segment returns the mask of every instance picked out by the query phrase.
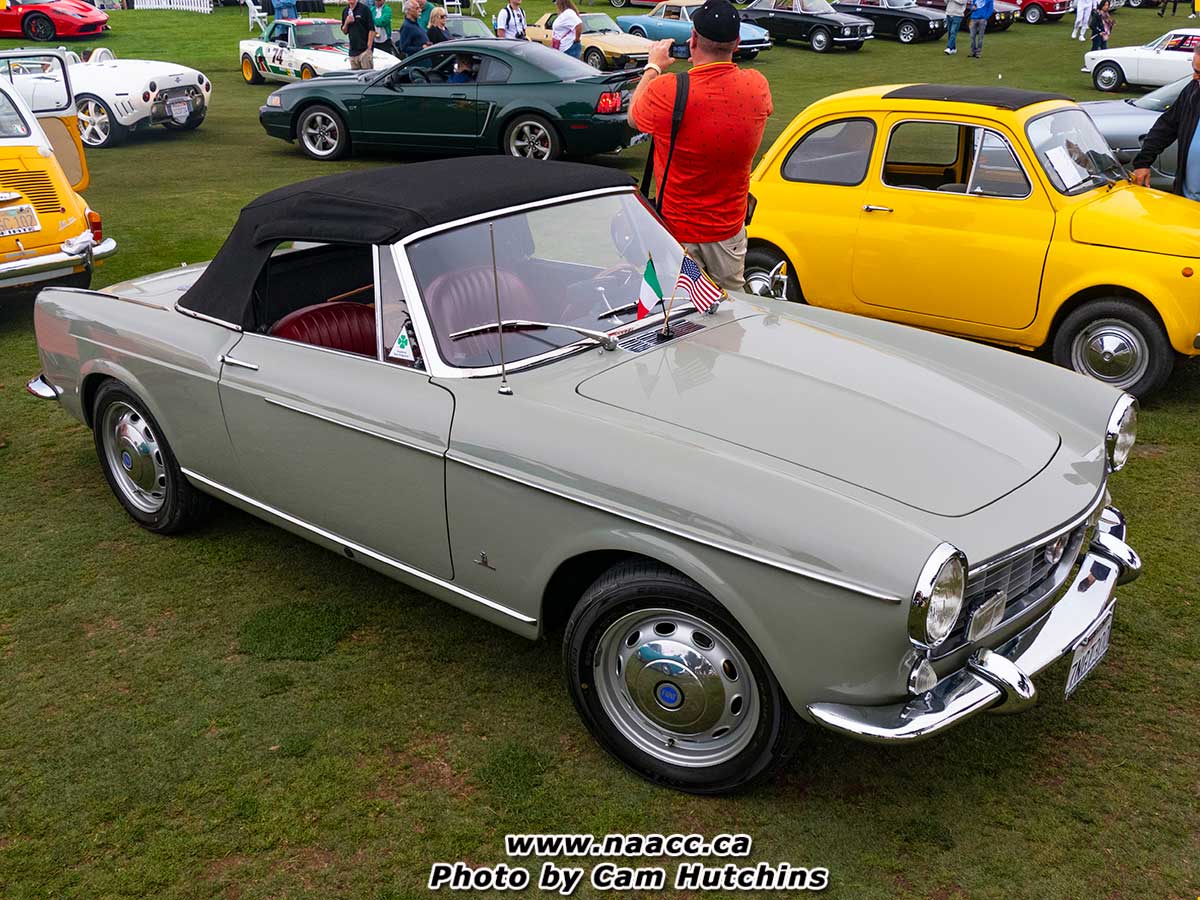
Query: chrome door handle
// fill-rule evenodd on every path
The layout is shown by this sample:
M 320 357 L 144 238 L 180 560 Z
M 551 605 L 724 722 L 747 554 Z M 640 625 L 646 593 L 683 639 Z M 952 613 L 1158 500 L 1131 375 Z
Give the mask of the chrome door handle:
M 863 210 L 867 212 L 893 212 L 893 209 L 888 207 L 868 204 L 863 207 Z
M 240 367 L 254 371 L 259 371 L 259 366 L 256 364 L 239 360 L 231 356 L 222 354 L 219 359 L 222 364 L 236 367 Z

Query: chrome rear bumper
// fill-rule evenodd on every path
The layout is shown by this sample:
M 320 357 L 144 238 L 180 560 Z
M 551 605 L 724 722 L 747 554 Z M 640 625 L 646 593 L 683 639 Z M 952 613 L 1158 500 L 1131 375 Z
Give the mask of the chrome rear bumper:
M 1036 701 L 1037 692 L 1031 678 L 1073 650 L 1075 645 L 1110 608 L 1116 586 L 1133 580 L 1140 574 L 1141 560 L 1125 542 L 1125 520 L 1119 511 L 1109 506 L 1104 510 L 1096 535 L 1076 575 L 1063 596 L 1044 616 L 993 650 L 977 649 L 963 668 L 941 679 L 931 691 L 900 704 L 872 707 L 827 703 L 809 704 L 808 711 L 818 723 L 849 736 L 875 743 L 899 743 L 925 739 L 982 711 L 1019 712 Z
M 90 267 L 93 260 L 110 256 L 118 249 L 114 239 L 107 238 L 98 244 L 91 245 L 76 253 L 68 252 L 66 243 L 59 251 L 48 254 L 23 258 L 0 263 L 0 288 L 16 287 L 72 274 L 79 267 Z

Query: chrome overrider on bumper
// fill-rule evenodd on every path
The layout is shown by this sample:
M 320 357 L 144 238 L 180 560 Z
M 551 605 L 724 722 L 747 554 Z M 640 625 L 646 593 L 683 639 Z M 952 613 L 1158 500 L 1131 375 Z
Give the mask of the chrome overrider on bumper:
M 40 399 L 49 400 L 55 400 L 61 395 L 62 390 L 48 381 L 43 374 L 40 374 L 29 381 L 26 386 L 27 392 Z
M 1111 505 L 1104 510 L 1090 548 L 1066 592 L 1046 614 L 993 650 L 977 649 L 965 667 L 942 678 L 931 691 L 903 703 L 872 707 L 830 703 L 809 704 L 808 711 L 818 723 L 838 732 L 873 743 L 909 742 L 927 738 L 984 710 L 1018 712 L 1034 703 L 1038 694 L 1031 678 L 1071 651 L 1078 640 L 1109 610 L 1116 586 L 1130 582 L 1139 576 L 1142 564 L 1136 552 L 1125 543 L 1126 526 L 1122 514 Z
M 53 253 L 16 259 L 0 263 L 0 287 L 13 287 L 38 281 L 48 280 L 61 275 L 69 275 L 79 266 L 91 267 L 93 260 L 106 258 L 116 252 L 117 246 L 115 239 L 107 238 L 97 244 L 88 231 L 78 236 L 64 241 L 59 250 Z

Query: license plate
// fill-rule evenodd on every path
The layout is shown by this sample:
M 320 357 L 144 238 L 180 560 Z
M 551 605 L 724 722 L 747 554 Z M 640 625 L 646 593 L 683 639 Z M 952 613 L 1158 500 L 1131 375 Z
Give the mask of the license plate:
M 40 225 L 36 212 L 32 206 L 27 204 L 12 206 L 0 207 L 0 236 L 9 236 L 40 231 Z
M 648 140 L 650 136 L 648 133 L 638 133 L 631 138 L 628 145 L 630 148 Z
M 1064 693 L 1065 698 L 1069 698 L 1075 689 L 1101 661 L 1109 648 L 1110 642 L 1114 608 L 1111 604 L 1102 617 L 1075 647 Z
M 190 115 L 191 111 L 191 105 L 190 101 L 186 99 L 170 101 L 168 105 L 168 114 L 177 122 L 182 123 L 186 122 Z

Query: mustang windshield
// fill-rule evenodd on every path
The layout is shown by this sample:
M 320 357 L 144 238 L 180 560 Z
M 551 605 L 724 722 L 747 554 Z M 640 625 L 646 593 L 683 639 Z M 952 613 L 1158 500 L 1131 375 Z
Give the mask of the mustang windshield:
M 1082 193 L 1099 185 L 1108 184 L 1128 177 L 1125 169 L 1113 156 L 1109 146 L 1083 109 L 1065 109 L 1036 118 L 1027 124 L 1028 137 L 1044 170 L 1057 190 L 1065 194 Z
M 298 48 L 309 49 L 330 46 L 336 46 L 348 43 L 348 39 L 334 23 L 324 22 L 295 26 L 295 41 Z
M 582 16 L 584 27 L 584 33 L 615 33 L 620 31 L 614 20 L 606 14 L 593 14 L 589 13 Z
M 489 221 L 478 222 L 441 232 L 408 246 L 408 255 L 440 353 L 448 364 L 465 369 L 498 366 L 500 337 L 495 328 L 480 333 L 477 329 L 497 323 L 497 283 L 501 319 L 536 323 L 557 323 L 569 327 L 505 328 L 503 338 L 506 363 L 512 365 L 573 344 L 595 346 L 573 328 L 611 333 L 636 322 L 636 305 L 649 259 L 668 299 L 682 263 L 682 249 L 635 194 L 627 192 L 549 206 L 494 219 L 495 277 Z M 693 308 L 685 297 L 674 302 L 672 318 Z M 661 305 L 642 321 L 648 324 L 661 320 Z

